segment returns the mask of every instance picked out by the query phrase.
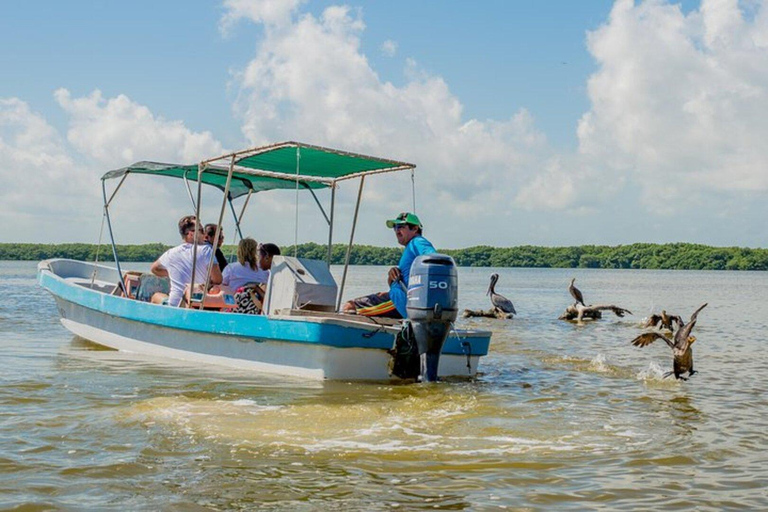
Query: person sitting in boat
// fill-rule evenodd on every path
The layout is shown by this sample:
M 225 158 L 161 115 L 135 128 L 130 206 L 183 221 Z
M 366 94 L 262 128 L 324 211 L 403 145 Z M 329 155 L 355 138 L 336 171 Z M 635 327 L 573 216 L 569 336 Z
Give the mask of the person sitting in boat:
M 394 318 L 406 318 L 407 290 L 411 265 L 417 256 L 436 252 L 435 248 L 423 235 L 423 227 L 418 217 L 414 213 L 402 212 L 395 219 L 386 221 L 387 227 L 394 230 L 398 243 L 405 247 L 397 267 L 390 268 L 387 279 L 390 288 L 388 292 L 381 292 L 357 298 L 346 302 L 342 309 L 343 313 Z
M 205 244 L 205 235 L 194 214 L 181 218 L 178 224 L 179 232 L 183 240 L 182 244 L 167 251 L 154 262 L 150 269 L 153 274 L 162 277 L 168 277 L 171 283 L 169 296 L 157 292 L 152 298 L 152 303 L 162 303 L 167 299 L 168 304 L 172 306 L 178 306 L 182 299 L 185 289 L 192 281 L 193 254 L 197 244 L 195 272 L 195 283 L 205 283 L 213 250 L 212 246 Z M 218 264 L 214 262 L 210 270 L 211 284 L 220 284 L 222 279 Z
M 227 260 L 221 249 L 224 241 L 223 225 L 220 230 L 218 243 L 214 245 L 213 241 L 217 228 L 217 224 L 205 224 L 205 240 L 208 245 L 215 246 L 215 256 L 220 269 L 223 273 L 228 264 Z
M 240 241 L 237 251 L 237 261 L 227 266 L 222 273 L 222 285 L 232 293 L 243 287 L 249 283 L 258 283 L 263 284 L 267 282 L 269 275 L 268 270 L 260 269 L 258 263 L 259 245 L 253 238 L 245 238 Z
M 266 283 L 268 279 L 270 270 L 272 265 L 273 257 L 282 254 L 278 246 L 272 243 L 259 244 L 258 257 L 257 263 L 260 269 L 266 272 L 267 280 L 263 281 Z
M 240 242 L 238 249 L 238 262 L 230 265 L 224 270 L 224 284 L 234 291 L 234 298 L 236 306 L 232 312 L 246 314 L 257 314 L 261 313 L 273 257 L 280 254 L 279 248 L 274 244 L 258 244 L 249 237 Z

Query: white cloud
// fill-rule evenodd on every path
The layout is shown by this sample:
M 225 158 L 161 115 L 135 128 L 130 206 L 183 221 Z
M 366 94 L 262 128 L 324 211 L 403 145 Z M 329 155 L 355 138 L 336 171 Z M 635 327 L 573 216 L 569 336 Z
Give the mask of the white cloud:
M 686 198 L 708 191 L 755 192 L 768 190 L 768 155 L 764 142 L 768 137 L 768 27 L 768 12 L 760 5 L 753 19 L 746 20 L 736 0 L 703 0 L 699 9 L 685 15 L 679 6 L 660 1 L 647 1 L 636 5 L 630 0 L 620 0 L 615 3 L 608 22 L 588 35 L 588 46 L 600 69 L 589 78 L 588 89 L 592 107 L 579 121 L 580 152 L 592 162 L 601 162 L 604 172 L 624 172 L 640 185 L 648 208 L 657 209 L 662 201 L 671 201 L 660 207 L 670 213 L 688 205 Z
M 763 215 L 756 197 L 768 191 L 768 115 L 768 13 L 758 1 L 746 14 L 737 0 L 703 0 L 699 9 L 688 12 L 666 0 L 617 0 L 606 23 L 587 35 L 587 45 L 598 66 L 586 85 L 591 106 L 577 123 L 578 152 L 553 149 L 527 109 L 498 114 L 495 119 L 471 119 L 446 81 L 405 55 L 404 84 L 383 81 L 360 48 L 365 26 L 360 9 L 330 5 L 319 16 L 301 12 L 302 0 L 226 0 L 220 25 L 224 34 L 242 19 L 265 26 L 253 58 L 236 77 L 239 88 L 235 109 L 242 117 L 242 132 L 252 144 L 292 139 L 415 162 L 418 210 L 438 245 L 533 243 L 584 242 L 585 232 L 561 227 L 563 216 L 575 215 L 602 228 L 593 241 L 646 241 L 647 212 L 676 214 L 663 236 L 668 240 L 683 239 L 685 222 L 699 240 L 709 241 L 715 225 L 726 241 L 746 216 Z M 20 98 L 0 99 L 0 213 L 19 220 L 18 230 L 50 241 L 91 240 L 100 220 L 98 178 L 105 170 L 139 160 L 192 162 L 224 151 L 212 133 L 191 131 L 181 120 L 167 120 L 124 95 L 106 98 L 98 91 L 79 98 L 60 88 L 54 95 L 67 116 L 68 129 L 60 133 Z M 124 241 L 173 240 L 173 221 L 189 209 L 181 183 L 121 191 L 118 207 L 127 212 L 117 229 L 133 237 Z M 411 206 L 410 175 L 367 181 L 358 240 L 371 243 L 391 243 L 380 220 Z M 256 218 L 245 231 L 260 238 L 289 243 L 288 226 Z M 293 197 L 278 193 L 256 197 L 253 208 L 282 212 L 277 217 L 292 217 Z M 310 199 L 301 198 L 302 233 L 322 240 L 324 227 Z M 337 207 L 350 209 L 356 190 L 345 184 Z M 757 241 L 766 229 L 754 222 L 742 230 Z M 379 50 L 396 55 L 398 45 L 388 40 Z M 641 199 L 647 211 L 637 211 Z
M 95 187 L 86 191 L 79 186 L 87 172 L 75 163 L 59 133 L 40 114 L 33 111 L 27 103 L 17 98 L 0 98 L 0 183 L 0 217 L 13 222 L 9 227 L 13 233 L 6 236 L 17 242 L 35 234 L 36 228 L 43 224 L 50 230 L 63 230 L 62 218 L 72 218 L 76 225 L 82 218 L 80 208 L 83 204 L 93 204 L 98 192 Z
M 123 95 L 106 99 L 97 91 L 85 97 L 73 98 L 67 90 L 59 89 L 54 96 L 68 115 L 69 127 L 65 138 L 39 114 L 18 98 L 0 99 L 0 212 L 5 219 L 14 219 L 15 241 L 97 241 L 101 219 L 101 194 L 99 178 L 105 171 L 139 160 L 154 160 L 189 163 L 224 152 L 221 146 L 208 132 L 192 132 L 179 121 L 166 121 Z M 155 240 L 175 241 L 174 220 L 191 210 L 182 183 L 177 180 L 157 181 L 150 186 L 140 178 L 130 179 L 132 186 L 123 189 L 112 207 L 122 214 L 116 222 L 120 241 L 127 243 Z M 213 219 L 215 215 L 211 207 L 204 218 Z M 218 203 L 220 194 L 208 194 Z
M 89 189 L 98 187 L 97 178 L 106 170 L 117 168 L 142 160 L 176 163 L 192 163 L 224 153 L 222 146 L 209 132 L 195 132 L 187 128 L 182 121 L 165 119 L 152 113 L 149 108 L 133 101 L 125 95 L 105 99 L 98 90 L 86 96 L 75 98 L 65 89 L 55 91 L 55 98 L 68 115 L 67 139 L 74 150 L 96 170 L 82 186 Z M 173 228 L 176 219 L 193 212 L 183 182 L 176 180 L 153 179 L 138 176 L 129 178 L 127 186 L 122 188 L 113 208 L 118 228 L 118 240 L 125 243 L 158 240 L 173 244 L 177 236 Z M 220 201 L 220 196 L 209 190 L 206 197 L 214 199 L 205 201 L 204 219 L 213 220 L 216 216 L 213 205 Z
M 381 50 L 382 54 L 388 57 L 392 57 L 396 55 L 398 47 L 397 42 L 390 40 L 385 40 L 381 46 Z
M 561 209 L 563 205 L 568 205 L 573 202 L 576 190 L 576 181 L 570 173 L 562 169 L 559 160 L 555 159 L 548 163 L 543 172 L 534 177 L 531 182 L 523 186 L 516 196 L 516 201 L 518 205 L 529 210 L 541 208 Z
M 58 103 L 69 115 L 68 141 L 82 154 L 109 167 L 120 167 L 139 160 L 151 160 L 176 163 L 192 163 L 222 153 L 222 145 L 208 132 L 193 132 L 184 126 L 183 121 L 168 121 L 155 115 L 145 106 L 136 103 L 123 94 L 106 100 L 98 90 L 85 97 L 75 98 L 65 89 L 59 89 L 54 94 Z
M 225 13 L 220 20 L 220 28 L 222 32 L 226 34 L 239 21 L 243 19 L 258 23 L 262 23 L 268 26 L 281 26 L 290 22 L 293 12 L 306 0 L 224 0 Z
M 546 137 L 536 129 L 531 114 L 524 109 L 501 121 L 464 119 L 462 104 L 442 78 L 426 72 L 414 61 L 408 58 L 406 65 L 407 82 L 400 87 L 381 80 L 360 48 L 364 25 L 359 12 L 346 7 L 331 6 L 318 17 L 305 13 L 279 31 L 267 30 L 254 58 L 239 76 L 240 94 L 236 110 L 241 113 L 245 137 L 255 144 L 288 139 L 294 139 L 418 163 L 419 207 L 426 211 L 445 211 L 445 205 L 450 205 L 450 212 L 433 221 L 447 232 L 463 221 L 469 226 L 482 217 L 500 227 L 509 224 L 506 220 L 514 194 L 507 192 L 517 185 L 528 182 L 544 164 L 548 151 Z M 410 191 L 395 179 L 392 186 L 385 179 L 375 184 L 383 191 L 369 196 L 377 215 L 386 215 L 410 207 Z M 527 201 L 531 206 L 544 204 L 531 189 Z

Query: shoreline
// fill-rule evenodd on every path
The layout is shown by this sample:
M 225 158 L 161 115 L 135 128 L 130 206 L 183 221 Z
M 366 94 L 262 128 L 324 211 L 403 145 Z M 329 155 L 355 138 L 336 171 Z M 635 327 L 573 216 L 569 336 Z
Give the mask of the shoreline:
M 459 267 L 536 268 L 646 269 L 651 270 L 715 270 L 768 271 L 768 248 L 718 247 L 686 243 L 655 244 L 637 243 L 631 245 L 601 246 L 593 245 L 558 247 L 528 246 L 497 247 L 477 246 L 458 249 L 438 249 L 443 253 L 452 256 Z M 102 245 L 81 243 L 59 244 L 0 243 L 0 261 L 37 261 L 53 258 L 67 258 L 93 262 L 98 251 L 100 261 L 112 261 L 111 247 L 107 244 Z M 397 265 L 401 252 L 400 248 L 362 245 L 353 245 L 350 257 L 350 265 Z M 158 243 L 144 244 L 116 245 L 122 262 L 152 262 L 171 246 Z M 295 249 L 299 257 L 324 260 L 327 256 L 327 245 L 306 242 Z M 331 264 L 343 264 L 347 245 L 333 244 Z M 225 245 L 222 250 L 228 256 L 235 253 L 235 245 Z M 293 255 L 294 246 L 283 247 L 283 254 Z

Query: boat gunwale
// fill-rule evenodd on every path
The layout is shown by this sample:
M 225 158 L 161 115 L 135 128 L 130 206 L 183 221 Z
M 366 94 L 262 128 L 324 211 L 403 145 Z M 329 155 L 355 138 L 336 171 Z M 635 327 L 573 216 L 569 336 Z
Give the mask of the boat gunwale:
M 56 297 L 87 309 L 125 319 L 186 331 L 230 336 L 239 338 L 260 339 L 338 348 L 354 348 L 387 350 L 392 348 L 395 336 L 400 328 L 378 324 L 363 323 L 354 319 L 329 318 L 318 316 L 280 315 L 268 316 L 218 312 L 160 306 L 110 294 L 79 285 L 59 275 L 52 269 L 50 264 L 57 261 L 65 261 L 100 268 L 115 273 L 117 269 L 96 263 L 63 258 L 56 258 L 42 261 L 38 264 L 38 283 Z M 444 354 L 463 355 L 462 341 L 468 338 L 473 340 L 472 353 L 481 356 L 487 356 L 491 333 L 486 331 L 458 331 L 463 335 L 450 337 L 451 342 L 444 347 Z M 348 342 L 349 330 L 360 331 L 360 339 L 352 343 Z M 457 345 L 457 349 L 451 349 L 451 345 Z M 484 344 L 482 338 L 488 338 Z

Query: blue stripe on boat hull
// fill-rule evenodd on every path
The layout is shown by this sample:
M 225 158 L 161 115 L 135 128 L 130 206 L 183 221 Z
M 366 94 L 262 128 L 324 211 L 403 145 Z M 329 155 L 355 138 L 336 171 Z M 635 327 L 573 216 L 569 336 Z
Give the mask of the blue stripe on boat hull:
M 116 317 L 86 308 L 57 297 L 57 304 L 61 313 L 63 325 L 75 334 L 109 347 L 158 357 L 201 362 L 205 364 L 217 364 L 237 368 L 252 369 L 264 372 L 315 378 L 384 380 L 389 378 L 387 367 L 389 356 L 385 350 L 378 349 L 335 348 L 322 345 L 304 344 L 185 331 Z M 339 364 L 338 360 L 350 357 L 350 353 L 359 364 Z
M 148 330 L 153 326 L 165 329 L 174 329 L 180 336 L 185 332 L 192 337 L 206 334 L 214 336 L 228 336 L 244 340 L 277 341 L 340 348 L 378 349 L 385 350 L 393 346 L 394 334 L 374 327 L 363 327 L 339 325 L 329 321 L 314 321 L 305 317 L 290 319 L 271 318 L 259 315 L 245 315 L 166 307 L 145 303 L 107 294 L 67 282 L 49 271 L 41 270 L 38 277 L 40 285 L 52 293 L 62 308 L 69 303 L 113 317 L 143 324 Z M 442 354 L 464 355 L 469 351 L 474 357 L 487 355 L 490 341 L 490 332 L 487 336 L 478 336 L 459 338 L 453 335 L 447 339 Z

